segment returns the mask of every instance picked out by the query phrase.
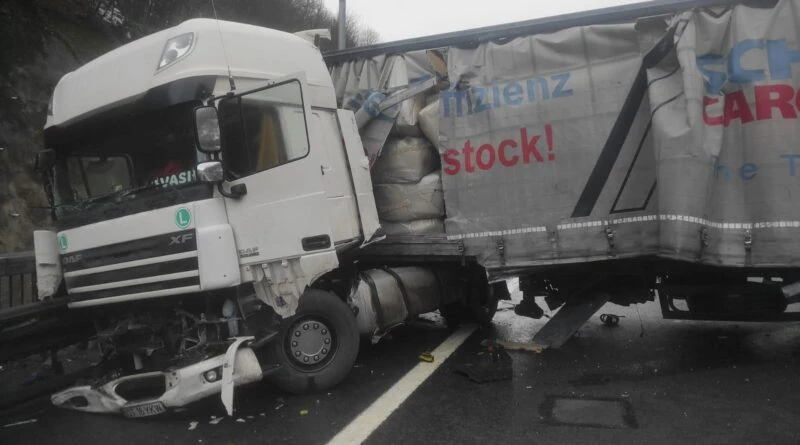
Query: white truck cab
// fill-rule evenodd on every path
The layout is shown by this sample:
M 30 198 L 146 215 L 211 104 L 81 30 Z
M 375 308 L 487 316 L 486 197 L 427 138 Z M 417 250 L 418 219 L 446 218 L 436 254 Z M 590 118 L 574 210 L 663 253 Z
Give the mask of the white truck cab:
M 294 308 L 303 289 L 338 265 L 336 248 L 356 246 L 373 235 L 378 225 L 369 174 L 351 112 L 338 110 L 332 81 L 318 49 L 298 36 L 259 27 L 199 18 L 146 37 L 111 52 L 64 76 L 54 91 L 45 131 L 48 146 L 57 153 L 52 184 L 62 268 L 73 308 L 229 288 L 250 280 L 264 284 L 255 288 L 281 310 L 284 303 Z M 192 110 L 217 97 L 225 150 L 217 157 L 225 164 L 225 181 L 217 188 L 195 173 L 196 164 L 213 156 L 196 150 Z
M 233 386 L 269 377 L 278 385 L 294 393 L 327 388 L 341 381 L 355 362 L 360 335 L 376 333 L 375 322 L 358 323 L 350 292 L 354 282 L 332 285 L 342 274 L 339 257 L 371 240 L 380 229 L 367 160 L 352 111 L 338 110 L 333 84 L 318 48 L 300 37 L 273 30 L 229 22 L 196 19 L 127 44 L 64 76 L 55 88 L 45 128 L 46 149 L 39 158 L 58 231 L 36 233 L 40 297 L 66 292 L 70 309 L 96 311 L 99 343 L 111 360 L 107 371 L 124 377 L 101 385 L 72 388 L 52 396 L 55 404 L 85 411 L 120 412 L 133 417 L 156 414 L 214 393 L 221 393 L 225 407 L 232 413 Z M 153 385 L 150 397 L 125 395 L 128 385 Z M 381 302 L 372 298 L 360 317 L 371 317 Z M 414 315 L 409 306 L 402 317 Z

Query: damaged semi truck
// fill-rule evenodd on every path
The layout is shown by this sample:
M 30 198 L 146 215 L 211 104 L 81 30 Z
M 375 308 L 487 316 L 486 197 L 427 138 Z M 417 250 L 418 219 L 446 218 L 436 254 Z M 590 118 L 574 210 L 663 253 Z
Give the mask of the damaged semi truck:
M 786 310 L 800 291 L 797 257 L 800 214 L 791 198 L 800 185 L 795 175 L 798 101 L 798 0 L 741 4 L 723 1 L 653 2 L 322 54 L 309 40 L 275 30 L 198 18 L 123 46 L 64 76 L 54 90 L 44 133 L 46 148 L 37 157 L 58 229 L 34 233 L 40 298 L 66 299 L 70 312 L 92 318 L 104 360 L 94 381 L 53 395 L 54 404 L 85 411 L 147 417 L 216 393 L 231 414 L 235 386 L 266 378 L 284 390 L 300 393 L 333 387 L 346 376 L 355 361 L 361 339 L 373 340 L 418 314 L 439 309 L 452 322 L 463 316 L 488 322 L 507 291 L 503 279 L 519 276 L 529 315 L 537 315 L 535 297 L 560 310 L 536 338 L 546 346 L 558 346 L 606 301 L 629 304 L 659 299 L 666 318 L 760 320 L 789 320 L 796 316 Z

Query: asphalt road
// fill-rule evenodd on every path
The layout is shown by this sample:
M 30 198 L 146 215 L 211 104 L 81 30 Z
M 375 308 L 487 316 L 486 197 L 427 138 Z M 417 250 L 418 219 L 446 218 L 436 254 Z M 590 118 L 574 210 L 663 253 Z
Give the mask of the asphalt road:
M 618 327 L 604 327 L 595 315 L 565 347 L 540 353 L 512 352 L 513 379 L 479 385 L 453 372 L 458 366 L 487 359 L 480 342 L 487 337 L 526 342 L 544 322 L 516 317 L 507 305 L 502 306 L 492 327 L 474 333 L 383 422 L 376 422 L 365 444 L 473 444 L 492 443 L 515 444 L 664 444 L 683 443 L 736 444 L 800 444 L 800 324 L 747 324 L 662 321 L 657 304 L 626 308 L 607 304 L 600 312 L 624 315 Z M 441 322 L 421 321 L 397 330 L 377 345 L 363 347 L 355 369 L 334 391 L 308 396 L 289 396 L 263 383 L 237 390 L 236 415 L 212 425 L 212 416 L 225 417 L 218 398 L 207 400 L 166 418 L 130 420 L 112 416 L 85 414 L 56 409 L 44 403 L 32 403 L 0 418 L 0 444 L 121 444 L 152 445 L 163 444 L 252 444 L 275 443 L 325 444 L 417 364 L 420 353 L 433 350 L 452 333 Z M 36 422 L 13 425 L 34 418 Z

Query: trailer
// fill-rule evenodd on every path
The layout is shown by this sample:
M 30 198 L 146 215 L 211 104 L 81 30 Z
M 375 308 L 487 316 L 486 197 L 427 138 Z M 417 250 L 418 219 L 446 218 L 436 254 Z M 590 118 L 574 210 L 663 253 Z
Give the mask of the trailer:
M 54 90 L 44 134 L 46 147 L 37 158 L 59 230 L 35 232 L 38 297 L 65 301 L 69 312 L 91 317 L 104 358 L 96 381 L 54 394 L 56 406 L 136 417 L 155 415 L 217 393 L 231 415 L 235 386 L 266 379 L 292 393 L 326 390 L 341 381 L 353 366 L 361 340 L 373 342 L 416 315 L 439 309 L 450 324 L 466 318 L 488 323 L 507 292 L 503 279 L 519 276 L 524 299 L 517 313 L 541 317 L 537 298 L 559 312 L 533 340 L 545 347 L 558 347 L 606 301 L 631 305 L 659 298 L 667 318 L 785 320 L 797 316 L 786 310 L 799 293 L 795 234 L 800 218 L 784 200 L 792 195 L 795 155 L 782 144 L 796 136 L 794 1 L 782 1 L 748 6 L 728 1 L 654 2 L 324 54 L 308 39 L 259 27 L 207 19 L 191 20 L 123 46 L 64 76 Z

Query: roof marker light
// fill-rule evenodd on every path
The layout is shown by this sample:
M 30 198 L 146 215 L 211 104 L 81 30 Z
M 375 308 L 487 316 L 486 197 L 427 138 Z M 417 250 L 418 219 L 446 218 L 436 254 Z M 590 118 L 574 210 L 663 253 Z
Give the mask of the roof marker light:
M 175 63 L 188 55 L 193 48 L 195 41 L 194 33 L 185 33 L 172 38 L 167 41 L 161 55 L 161 57 L 157 67 L 157 72 Z

